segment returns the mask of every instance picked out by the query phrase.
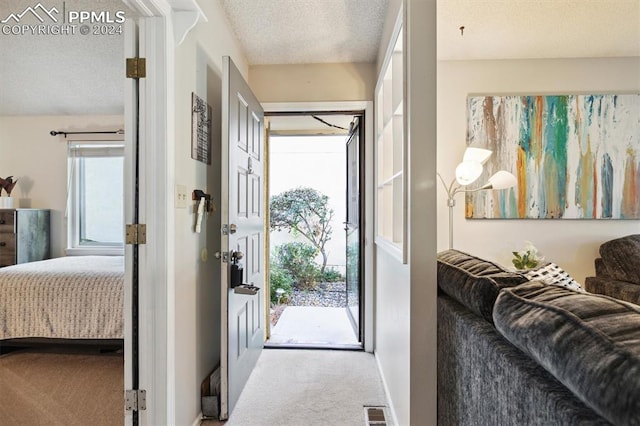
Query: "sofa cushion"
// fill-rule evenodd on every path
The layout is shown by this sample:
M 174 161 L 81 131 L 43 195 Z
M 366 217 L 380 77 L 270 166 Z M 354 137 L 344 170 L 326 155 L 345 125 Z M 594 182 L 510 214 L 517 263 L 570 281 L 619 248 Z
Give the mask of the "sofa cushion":
M 522 274 L 508 271 L 497 264 L 457 250 L 451 249 L 438 253 L 437 260 L 437 279 L 439 288 L 453 298 L 476 314 L 491 322 L 493 306 L 500 289 L 521 284 L 528 281 Z
M 640 234 L 635 234 L 611 240 L 604 243 L 600 246 L 599 251 L 607 276 L 617 280 L 640 284 Z
M 594 261 L 596 276 L 601 276 L 606 277 L 610 276 L 606 268 L 606 266 L 601 258 L 596 258 Z
M 593 277 L 587 277 L 585 280 L 585 288 L 588 292 L 600 294 L 608 296 L 628 302 L 640 305 L 640 286 L 629 282 L 617 281 L 611 278 Z
M 502 290 L 497 299 L 494 310 L 494 320 L 497 330 L 516 346 L 535 360 L 595 411 L 614 424 L 628 425 L 640 423 L 640 306 L 605 296 L 575 292 L 561 287 L 545 285 L 536 281 L 516 287 Z

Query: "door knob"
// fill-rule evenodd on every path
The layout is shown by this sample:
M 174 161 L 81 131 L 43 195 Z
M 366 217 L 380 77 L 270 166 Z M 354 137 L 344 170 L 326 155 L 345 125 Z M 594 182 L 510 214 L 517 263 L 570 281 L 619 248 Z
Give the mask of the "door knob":
M 244 256 L 243 252 L 239 251 L 233 251 L 231 255 L 231 258 L 233 262 L 236 262 L 242 259 Z

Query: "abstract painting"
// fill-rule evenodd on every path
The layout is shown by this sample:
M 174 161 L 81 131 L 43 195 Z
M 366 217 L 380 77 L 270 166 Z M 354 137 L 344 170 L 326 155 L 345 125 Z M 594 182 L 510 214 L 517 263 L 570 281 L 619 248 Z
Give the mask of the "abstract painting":
M 595 219 L 640 219 L 640 94 L 602 94 L 596 95 L 511 96 L 474 96 L 467 99 L 468 145 L 492 150 L 493 154 L 485 165 L 484 175 L 478 180 L 484 182 L 497 170 L 507 170 L 516 176 L 518 183 L 516 187 L 507 190 L 466 193 L 466 218 Z

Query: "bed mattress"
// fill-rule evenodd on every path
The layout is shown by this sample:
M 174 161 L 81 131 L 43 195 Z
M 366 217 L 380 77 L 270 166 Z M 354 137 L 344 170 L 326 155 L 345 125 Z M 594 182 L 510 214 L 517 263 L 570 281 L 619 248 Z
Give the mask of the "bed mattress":
M 120 256 L 70 256 L 0 268 L 0 339 L 28 338 L 33 337 L 75 339 L 122 339 L 124 327 L 123 305 L 124 301 L 124 258 Z

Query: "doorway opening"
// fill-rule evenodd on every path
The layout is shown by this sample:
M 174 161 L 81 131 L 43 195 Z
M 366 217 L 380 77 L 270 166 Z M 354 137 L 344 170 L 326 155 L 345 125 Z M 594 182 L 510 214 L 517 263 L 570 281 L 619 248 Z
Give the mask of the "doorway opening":
M 360 237 L 359 228 L 362 172 L 360 168 L 363 111 L 348 112 L 268 113 L 268 149 L 269 251 L 269 332 L 265 347 L 292 347 L 362 349 L 362 299 Z

